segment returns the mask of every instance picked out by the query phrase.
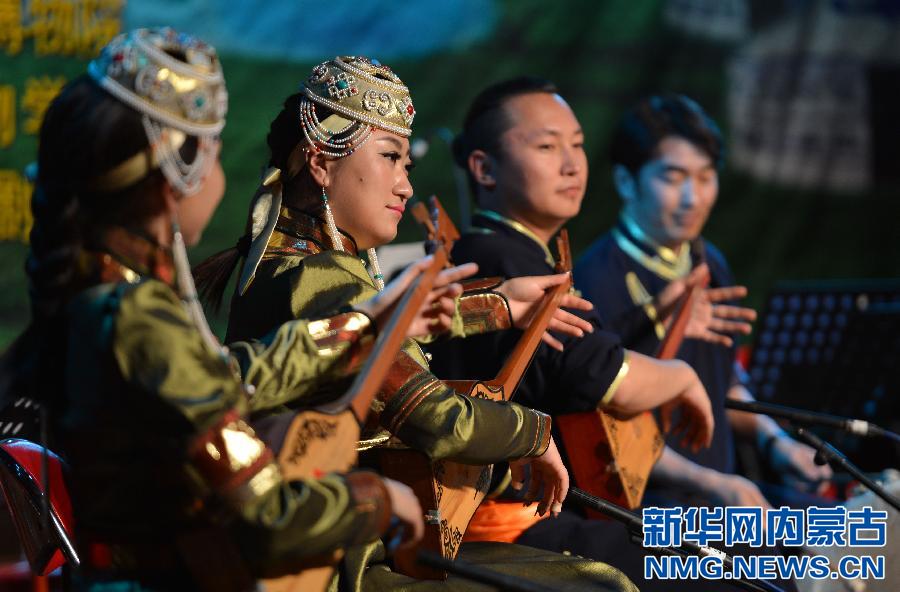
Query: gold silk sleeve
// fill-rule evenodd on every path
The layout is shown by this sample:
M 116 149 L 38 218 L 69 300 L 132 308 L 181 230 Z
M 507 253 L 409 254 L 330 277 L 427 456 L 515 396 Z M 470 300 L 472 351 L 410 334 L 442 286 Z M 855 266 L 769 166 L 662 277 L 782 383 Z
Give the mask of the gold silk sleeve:
M 239 533 L 236 539 L 256 569 L 313 556 L 350 545 L 375 540 L 387 527 L 391 514 L 389 497 L 381 479 L 374 475 L 329 475 L 315 480 L 285 481 L 272 459 L 271 453 L 242 419 L 248 408 L 243 388 L 227 363 L 208 350 L 192 325 L 181 302 L 170 288 L 159 282 L 147 281 L 123 293 L 114 322 L 112 353 L 119 372 L 128 384 L 164 400 L 175 414 L 182 416 L 181 425 L 194 431 L 193 444 L 185 453 L 197 482 L 240 517 L 232 526 Z M 294 377 L 283 384 L 302 383 L 317 366 L 300 366 L 306 377 Z M 315 353 L 315 341 L 306 330 L 304 340 Z M 286 356 L 299 356 L 299 349 Z
M 219 419 L 224 409 L 236 408 L 241 414 L 245 411 L 246 401 L 242 387 L 228 362 L 211 352 L 190 320 L 183 304 L 171 288 L 156 280 L 148 280 L 127 289 L 121 294 L 114 322 L 111 348 L 118 369 L 125 381 L 145 392 L 152 393 L 161 398 L 200 430 L 204 430 Z
M 365 471 L 356 471 L 343 475 L 330 474 L 320 478 L 280 483 L 279 487 L 271 490 L 254 505 L 245 506 L 244 519 L 239 526 L 236 538 L 247 557 L 263 573 L 267 567 L 289 564 L 294 561 L 319 556 L 334 550 L 372 542 L 387 532 L 393 512 L 386 486 L 378 475 Z
M 545 452 L 549 444 L 551 420 L 547 415 L 510 402 L 503 402 L 471 397 L 456 392 L 431 374 L 422 360 L 406 351 L 401 351 L 386 380 L 379 397 L 384 406 L 379 415 L 379 423 L 409 446 L 425 453 L 435 459 L 447 459 L 470 464 L 485 464 L 529 456 L 539 456 Z
M 227 400 L 230 404 L 252 412 L 307 397 L 326 384 L 344 379 L 354 373 L 371 350 L 375 336 L 374 324 L 363 313 L 351 312 L 311 322 L 300 320 L 287 322 L 261 339 L 230 343 L 231 364 L 237 367 L 244 384 L 252 388 L 245 390 L 236 379 L 232 367 L 209 352 L 187 315 L 180 300 L 166 285 L 154 281 L 141 284 L 127 293 L 121 304 L 114 353 L 124 374 L 147 389 L 190 405 L 189 411 L 199 417 L 206 413 L 207 401 L 217 410 L 219 400 Z M 136 359 L 134 353 L 141 351 L 144 359 Z M 205 372 L 196 372 L 200 366 Z
M 373 411 L 377 411 L 379 423 L 411 447 L 421 451 L 436 459 L 442 458 L 474 464 L 488 464 L 504 460 L 543 454 L 549 444 L 550 417 L 514 403 L 474 398 L 455 392 L 429 372 L 427 362 L 414 340 L 408 340 L 391 370 Z M 346 253 L 331 250 L 300 258 L 285 258 L 280 272 L 286 272 L 283 266 L 293 265 L 291 283 L 291 311 L 295 318 L 316 317 L 325 311 L 359 303 L 375 295 L 377 291 L 360 259 Z M 253 290 L 263 288 L 258 274 Z
M 220 420 L 193 440 L 189 450 L 189 457 L 194 467 L 200 474 L 207 487 L 230 506 L 239 511 L 246 505 L 252 504 L 281 483 L 281 474 L 270 449 L 264 444 L 236 410 L 227 410 Z
M 249 401 L 251 411 L 268 410 L 303 398 L 331 383 L 342 381 L 358 371 L 370 352 L 375 340 L 374 324 L 365 314 L 353 311 L 326 318 L 308 322 L 301 320 L 287 322 L 260 340 L 240 341 L 229 344 L 230 353 L 236 361 L 243 381 L 254 388 Z
M 343 476 L 334 475 L 318 480 L 311 479 L 285 482 L 271 452 L 235 410 L 228 410 L 218 423 L 195 439 L 189 454 L 192 464 L 211 491 L 245 519 L 246 525 L 240 529 L 257 543 L 265 542 L 266 555 L 257 557 L 258 561 L 276 565 L 288 559 L 314 556 L 337 548 L 371 542 L 388 530 L 392 514 L 389 494 L 383 480 L 374 473 L 363 471 L 349 473 Z

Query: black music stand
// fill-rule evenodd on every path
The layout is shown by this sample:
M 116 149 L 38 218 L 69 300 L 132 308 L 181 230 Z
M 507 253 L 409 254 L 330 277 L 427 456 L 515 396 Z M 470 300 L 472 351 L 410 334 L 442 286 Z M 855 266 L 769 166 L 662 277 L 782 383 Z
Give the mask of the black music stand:
M 893 431 L 900 429 L 900 281 L 891 280 L 804 282 L 780 282 L 771 293 L 759 322 L 749 368 L 751 388 L 758 400 L 867 420 Z M 879 441 L 867 441 L 845 434 L 827 434 L 828 438 L 865 470 L 874 471 L 897 465 L 897 452 L 892 445 Z

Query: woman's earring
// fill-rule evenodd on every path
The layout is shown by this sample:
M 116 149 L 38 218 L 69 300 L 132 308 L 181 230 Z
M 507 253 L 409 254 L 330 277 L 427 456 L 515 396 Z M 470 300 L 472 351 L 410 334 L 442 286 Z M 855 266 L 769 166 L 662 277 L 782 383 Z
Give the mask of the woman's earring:
M 333 249 L 340 251 L 344 251 L 343 246 L 340 240 L 340 236 L 334 220 L 333 214 L 330 207 L 327 194 L 324 185 L 322 188 L 322 199 L 325 215 L 326 224 L 331 238 Z
M 384 276 L 380 268 L 375 248 L 371 248 L 366 251 L 372 268 L 373 278 L 379 291 L 383 290 L 385 286 Z

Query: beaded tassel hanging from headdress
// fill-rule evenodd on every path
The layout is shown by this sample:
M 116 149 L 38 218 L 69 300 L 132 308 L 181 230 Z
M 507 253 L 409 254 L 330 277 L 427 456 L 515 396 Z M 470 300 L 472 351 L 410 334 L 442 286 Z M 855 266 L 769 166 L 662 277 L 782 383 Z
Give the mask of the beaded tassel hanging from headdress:
M 344 252 L 344 249 L 340 237 L 328 199 L 327 194 L 324 187 L 322 189 L 322 199 L 327 230 L 331 240 L 333 249 Z M 379 291 L 384 289 L 385 285 L 384 278 L 379 265 L 376 250 L 375 248 L 369 248 L 367 251 L 369 261 L 372 268 L 373 278 Z
M 313 102 L 304 97 L 300 103 L 301 128 L 307 142 L 317 151 L 329 156 L 339 158 L 350 155 L 367 142 L 370 138 L 374 127 L 359 121 L 350 121 L 341 125 L 338 130 L 332 131 L 318 119 Z
M 208 350 L 228 361 L 228 351 L 216 338 L 209 326 L 198 297 L 183 237 L 177 221 L 173 219 L 172 225 L 173 231 L 172 251 L 176 277 L 176 283 L 179 295 L 186 307 L 189 315 L 196 329 L 200 332 L 202 339 Z
M 327 194 L 324 187 L 322 187 L 322 199 L 327 229 L 331 239 L 333 249 L 340 251 L 344 250 L 340 239 L 340 235 L 335 222 L 332 211 L 330 207 Z
M 173 142 L 166 136 L 178 134 L 175 130 L 165 128 L 156 123 L 149 116 L 143 115 L 142 121 L 146 134 L 163 173 L 172 187 L 182 195 L 189 196 L 197 193 L 214 161 L 218 147 L 218 139 L 206 136 L 197 136 L 197 152 L 192 162 L 188 163 L 182 157 L 179 148 L 183 142 Z
M 383 290 L 385 286 L 384 276 L 380 268 L 375 248 L 369 248 L 367 252 L 370 263 L 372 267 L 373 278 L 379 291 Z

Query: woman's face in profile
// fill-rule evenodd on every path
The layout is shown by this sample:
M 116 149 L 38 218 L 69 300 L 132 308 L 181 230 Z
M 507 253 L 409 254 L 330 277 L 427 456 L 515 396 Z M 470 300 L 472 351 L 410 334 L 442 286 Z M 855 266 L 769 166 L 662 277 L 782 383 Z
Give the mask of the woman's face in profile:
M 408 139 L 387 131 L 375 129 L 366 143 L 349 156 L 331 161 L 329 173 L 329 183 L 326 190 L 337 226 L 352 236 L 361 250 L 387 244 L 395 238 L 398 224 L 405 209 L 406 202 L 412 197 L 413 189 L 410 183 L 409 175 L 412 164 Z

